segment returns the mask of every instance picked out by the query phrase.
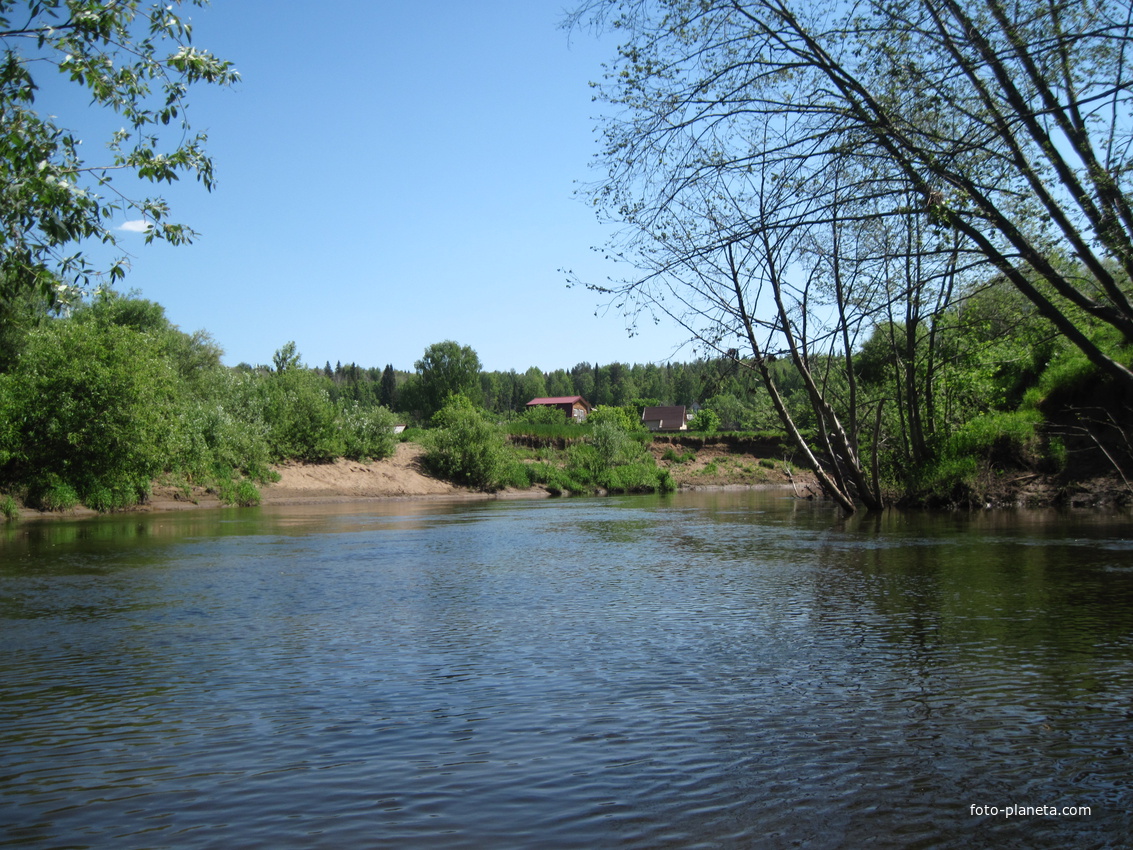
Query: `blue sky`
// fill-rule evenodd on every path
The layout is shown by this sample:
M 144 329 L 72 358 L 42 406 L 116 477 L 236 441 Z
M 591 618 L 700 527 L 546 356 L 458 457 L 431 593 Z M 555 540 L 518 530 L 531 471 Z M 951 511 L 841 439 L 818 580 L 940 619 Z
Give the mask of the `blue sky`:
M 450 338 L 475 348 L 487 370 L 568 368 L 581 361 L 661 362 L 673 357 L 683 336 L 673 327 L 653 329 L 630 339 L 616 310 L 603 315 L 594 292 L 566 288 L 565 268 L 595 282 L 630 273 L 591 250 L 609 235 L 574 190 L 598 175 L 589 165 L 598 149 L 596 120 L 601 108 L 588 85 L 614 55 L 615 41 L 559 29 L 563 6 L 542 0 L 328 0 L 316 6 L 265 0 L 215 0 L 207 9 L 193 9 L 194 43 L 234 62 L 244 78 L 234 90 L 197 89 L 190 98 L 193 128 L 207 130 L 219 184 L 211 195 L 193 183 L 161 190 L 173 206 L 173 217 L 202 233 L 192 247 L 143 246 L 141 236 L 125 235 L 137 247 L 125 285 L 164 305 L 171 320 L 187 331 L 207 329 L 224 349 L 226 363 L 264 363 L 287 340 L 295 340 L 305 362 L 411 368 L 429 344 Z

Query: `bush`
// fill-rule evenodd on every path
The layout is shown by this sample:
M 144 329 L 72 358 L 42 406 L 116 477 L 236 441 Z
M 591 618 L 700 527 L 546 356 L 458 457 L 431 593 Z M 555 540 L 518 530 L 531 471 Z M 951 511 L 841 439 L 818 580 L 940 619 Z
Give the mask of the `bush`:
M 915 502 L 924 501 L 930 504 L 952 504 L 969 502 L 976 489 L 976 484 L 979 473 L 979 463 L 975 457 L 961 457 L 957 458 L 943 458 L 921 470 L 914 471 L 912 478 L 906 489 Z
M 629 433 L 615 421 L 605 419 L 593 428 L 587 442 L 570 446 L 567 452 L 567 466 L 562 475 L 552 481 L 548 488 L 555 492 L 551 485 L 574 492 L 584 492 L 602 489 L 612 492 L 667 492 L 675 489 L 675 484 L 667 471 L 659 469 L 636 435 Z M 647 441 L 651 438 L 648 432 L 640 432 Z
M 248 476 L 261 481 L 270 479 L 273 474 L 269 467 L 272 455 L 268 439 L 268 427 L 261 417 L 262 412 L 244 411 L 242 415 L 237 413 L 243 406 L 224 396 L 219 396 L 207 401 L 189 401 L 182 411 L 182 436 L 176 471 L 196 480 L 211 481 L 228 470 L 237 469 Z
M 106 512 L 131 506 L 136 503 L 106 487 L 98 486 L 86 494 L 83 499 L 83 503 L 88 507 L 99 512 Z
M 1037 410 L 1021 410 L 1015 412 L 991 413 L 969 421 L 946 440 L 937 460 L 908 472 L 906 490 L 910 500 L 917 503 L 938 504 L 965 504 L 985 501 L 981 494 L 989 470 L 1031 466 L 1040 460 L 1037 429 L 1043 420 Z
M 573 424 L 573 418 L 568 419 L 562 410 L 552 407 L 539 405 L 528 408 L 517 418 L 517 422 L 535 425 L 556 425 Z
M 294 459 L 315 462 L 326 462 L 343 455 L 345 447 L 338 425 L 339 419 L 338 410 L 330 399 L 324 380 L 321 376 L 302 368 L 289 368 L 273 375 L 268 381 L 268 402 L 266 419 L 269 429 L 268 438 L 275 460 Z
M 1037 410 L 1021 410 L 1013 412 L 993 413 L 978 417 L 970 421 L 949 437 L 942 453 L 943 459 L 982 458 L 997 466 L 1016 466 L 1027 465 L 1034 460 L 1039 441 L 1036 430 L 1043 420 L 1042 416 Z
M 14 479 L 30 483 L 33 501 L 51 511 L 88 500 L 101 509 L 127 506 L 146 496 L 150 481 L 165 469 L 175 448 L 177 430 L 175 377 L 158 344 L 148 335 L 126 327 L 62 321 L 50 322 L 29 334 L 21 358 L 6 384 L 9 423 L 19 423 L 14 440 L 20 446 L 9 468 Z
M 15 499 L 11 495 L 5 494 L 0 500 L 0 512 L 5 518 L 7 522 L 14 522 L 18 520 L 20 515 L 19 507 Z
M 600 422 L 591 429 L 590 444 L 594 447 L 599 463 L 606 467 L 610 467 L 635 462 L 641 459 L 644 452 L 642 444 L 632 438 L 627 431 L 614 421 L 606 420 Z
M 340 414 L 340 427 L 344 447 L 343 456 L 353 460 L 383 459 L 392 456 L 397 444 L 397 436 L 394 432 L 395 422 L 394 414 L 383 407 L 362 408 L 356 402 L 342 408 Z
M 696 456 L 695 452 L 691 451 L 687 451 L 679 455 L 672 446 L 667 447 L 662 455 L 662 460 L 672 463 L 678 463 L 683 464 L 695 460 Z
M 594 408 L 587 418 L 586 423 L 595 428 L 603 424 L 611 423 L 626 431 L 645 430 L 638 418 L 629 410 L 623 407 L 608 405 L 601 405 Z
M 708 434 L 716 433 L 720 425 L 720 419 L 718 415 L 710 409 L 704 408 L 697 412 L 689 423 L 688 427 L 690 431 Z
M 230 501 L 238 506 L 245 507 L 256 506 L 260 504 L 261 498 L 260 492 L 253 482 L 247 479 L 243 479 L 237 483 Z
M 434 429 L 425 438 L 426 451 L 424 462 L 431 471 L 444 479 L 489 491 L 501 488 L 509 474 L 509 466 L 513 459 L 501 428 L 490 422 L 463 397 L 455 396 L 433 418 Z
M 226 474 L 218 476 L 216 491 L 220 501 L 226 504 L 242 507 L 250 507 L 259 505 L 261 501 L 261 494 L 254 482 L 246 478 L 237 478 L 234 470 L 229 469 Z
M 603 486 L 609 491 L 630 493 L 639 492 L 672 492 L 676 487 L 668 471 L 659 469 L 654 465 L 643 463 L 634 463 L 614 467 L 608 470 L 602 479 Z
M 31 507 L 46 511 L 55 511 L 68 510 L 79 504 L 80 500 L 74 487 L 52 474 L 47 475 L 32 482 L 28 489 L 27 502 Z

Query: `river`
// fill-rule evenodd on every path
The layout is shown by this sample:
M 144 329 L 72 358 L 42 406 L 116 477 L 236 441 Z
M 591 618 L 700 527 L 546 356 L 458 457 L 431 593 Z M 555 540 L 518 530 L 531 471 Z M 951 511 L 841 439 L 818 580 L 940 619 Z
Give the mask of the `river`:
M 827 506 L 787 499 L 779 492 L 715 492 L 526 502 L 401 502 L 203 511 L 19 524 L 0 529 L 0 845 L 45 848 L 604 848 L 1118 848 L 1133 845 L 1133 522 L 1129 513 L 1010 511 L 840 517 Z

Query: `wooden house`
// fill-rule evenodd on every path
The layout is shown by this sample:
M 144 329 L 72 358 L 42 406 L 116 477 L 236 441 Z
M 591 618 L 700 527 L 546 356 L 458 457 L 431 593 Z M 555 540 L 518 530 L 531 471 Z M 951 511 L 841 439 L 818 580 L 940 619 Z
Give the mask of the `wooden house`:
M 644 407 L 641 419 L 644 426 L 650 431 L 670 431 L 687 430 L 687 414 L 685 406 L 660 406 L 656 407 Z

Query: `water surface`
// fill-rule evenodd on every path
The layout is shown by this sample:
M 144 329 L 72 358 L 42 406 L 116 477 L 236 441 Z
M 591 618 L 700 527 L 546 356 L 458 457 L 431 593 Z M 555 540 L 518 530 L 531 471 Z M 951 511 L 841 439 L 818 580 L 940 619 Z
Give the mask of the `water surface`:
M 0 536 L 0 845 L 43 847 L 801 847 L 1118 848 L 1133 843 L 1133 545 L 1128 514 L 1017 512 L 839 517 L 827 508 L 763 493 L 720 492 L 653 497 L 476 503 L 416 502 L 229 510 L 22 524 Z M 1089 815 L 1004 817 L 1010 805 L 1090 808 Z M 972 806 L 998 807 L 1000 815 L 972 815 Z

